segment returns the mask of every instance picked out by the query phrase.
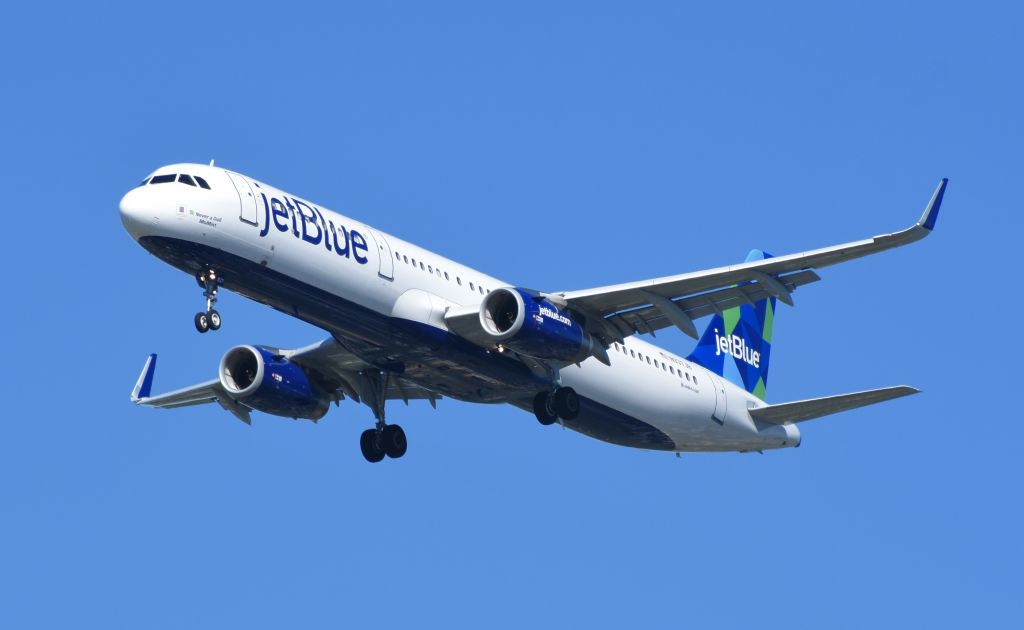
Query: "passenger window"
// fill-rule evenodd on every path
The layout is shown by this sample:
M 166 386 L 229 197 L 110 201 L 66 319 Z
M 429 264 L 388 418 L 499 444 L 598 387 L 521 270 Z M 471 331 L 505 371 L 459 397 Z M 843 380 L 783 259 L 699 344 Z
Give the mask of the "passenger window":
M 457 283 L 460 287 L 462 284 L 461 277 L 456 277 Z
M 635 358 L 636 356 L 635 351 L 631 349 L 629 350 L 631 357 Z
M 469 283 L 470 290 L 473 291 L 475 290 L 475 287 L 473 282 L 471 280 Z
M 697 384 L 697 380 L 695 374 L 692 378 L 692 383 L 696 385 Z
M 150 180 L 150 184 L 158 184 L 174 182 L 176 178 L 176 174 L 167 174 L 155 176 Z
M 669 366 L 669 368 L 670 374 L 675 375 L 675 371 L 673 366 Z
M 200 187 L 208 190 L 211 189 L 210 186 L 205 179 L 199 176 L 193 177 Z
M 195 182 L 193 181 L 192 177 L 186 174 L 181 174 L 178 178 L 178 182 L 186 184 L 192 186 L 196 186 Z
M 659 367 L 659 364 L 657 360 L 655 359 L 653 362 L 653 364 L 656 368 Z
M 428 269 L 427 269 L 429 273 L 433 274 L 433 269 L 431 265 L 428 265 Z
M 480 295 L 481 294 L 484 294 L 485 292 L 483 287 L 482 286 L 478 286 Z
M 423 262 L 421 261 L 419 264 L 419 266 L 421 270 L 425 270 L 425 266 Z
M 651 364 L 651 360 L 649 356 L 645 358 L 647 359 L 646 360 L 649 365 Z
M 401 261 L 401 255 L 397 252 L 395 253 L 396 259 L 396 260 Z
M 446 281 L 450 281 L 450 278 L 448 272 L 444 272 L 444 277 Z

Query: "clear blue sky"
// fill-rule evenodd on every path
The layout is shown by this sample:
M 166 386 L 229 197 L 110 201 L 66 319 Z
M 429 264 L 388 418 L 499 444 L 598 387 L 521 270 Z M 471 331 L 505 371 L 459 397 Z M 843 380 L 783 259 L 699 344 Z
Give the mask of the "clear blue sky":
M 1002 627 L 1018 625 L 1022 611 L 1021 421 L 1019 261 L 1022 156 L 1021 11 L 1017 3 L 856 3 L 840 10 L 810 3 L 574 5 L 375 3 L 372 10 L 278 2 L 266 7 L 144 3 L 7 7 L 0 31 L 5 294 L 0 442 L 0 623 L 3 627 L 448 627 Z M 221 300 L 226 326 L 215 335 L 196 335 L 190 319 L 202 302 L 194 281 L 144 253 L 121 228 L 116 206 L 121 194 L 160 164 L 213 159 L 510 281 L 547 290 L 564 290 L 677 273 L 741 260 L 752 246 L 783 254 L 898 229 L 915 220 L 940 176 L 952 179 L 935 235 L 912 247 L 825 271 L 777 316 L 769 401 L 782 401 L 901 383 L 919 386 L 924 394 L 805 425 L 802 448 L 756 455 L 671 455 L 618 448 L 538 423 L 519 410 L 444 402 L 391 409 L 412 442 L 406 458 L 369 466 L 356 445 L 371 413 L 350 402 L 316 425 L 259 415 L 250 429 L 215 407 L 170 412 L 133 408 L 127 397 L 147 353 L 160 352 L 157 390 L 212 378 L 223 350 L 237 343 L 307 344 L 323 333 L 232 294 Z M 684 354 L 693 342 L 666 332 L 657 340 Z

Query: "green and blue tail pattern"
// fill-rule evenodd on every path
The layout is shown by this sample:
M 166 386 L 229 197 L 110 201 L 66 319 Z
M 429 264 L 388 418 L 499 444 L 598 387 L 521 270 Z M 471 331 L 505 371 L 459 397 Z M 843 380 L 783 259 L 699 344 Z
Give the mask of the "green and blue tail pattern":
M 688 359 L 736 383 L 743 385 L 747 391 L 764 400 L 766 391 L 776 302 L 775 298 L 767 298 L 750 305 L 743 305 L 724 310 L 721 315 L 713 316 L 696 347 Z M 752 250 L 747 257 L 746 263 L 772 257 L 759 250 Z

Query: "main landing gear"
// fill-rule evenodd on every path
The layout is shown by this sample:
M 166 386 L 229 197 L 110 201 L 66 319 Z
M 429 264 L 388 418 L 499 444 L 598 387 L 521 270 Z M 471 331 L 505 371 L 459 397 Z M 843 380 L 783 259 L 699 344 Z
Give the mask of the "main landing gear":
M 566 420 L 572 420 L 579 416 L 580 406 L 579 397 L 571 387 L 561 387 L 552 392 L 541 392 L 536 395 L 533 405 L 535 416 L 542 425 L 551 425 L 559 419 Z
M 363 432 L 360 438 L 361 453 L 368 462 L 375 463 L 382 461 L 386 456 L 393 459 L 401 458 L 406 453 L 408 444 L 404 430 L 398 424 L 385 424 L 385 406 L 390 375 L 387 371 L 365 370 L 359 373 L 359 378 L 356 382 L 356 387 L 363 402 L 370 407 L 376 420 L 376 426 Z
M 398 425 L 388 425 L 380 424 L 375 428 L 369 429 L 363 432 L 360 439 L 360 446 L 363 456 L 368 462 L 375 463 L 380 462 L 385 456 L 395 459 L 402 457 L 407 451 L 407 440 L 403 429 Z
M 194 320 L 195 327 L 201 334 L 211 330 L 218 330 L 221 326 L 221 316 L 213 307 L 217 300 L 218 286 L 222 281 L 213 268 L 205 268 L 196 275 L 197 282 L 204 290 L 204 296 L 207 301 L 207 311 L 196 313 Z

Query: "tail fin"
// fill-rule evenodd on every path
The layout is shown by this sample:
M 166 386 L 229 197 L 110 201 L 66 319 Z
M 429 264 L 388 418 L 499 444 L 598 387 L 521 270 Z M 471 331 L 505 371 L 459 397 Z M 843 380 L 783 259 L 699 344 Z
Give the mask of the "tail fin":
M 743 305 L 724 310 L 721 315 L 713 316 L 696 347 L 688 359 L 736 383 L 741 383 L 747 391 L 764 400 L 766 391 L 776 298 L 767 298 L 750 305 Z M 746 258 L 747 262 L 769 258 L 772 256 L 759 250 L 752 250 Z M 727 355 L 733 360 L 727 361 Z

